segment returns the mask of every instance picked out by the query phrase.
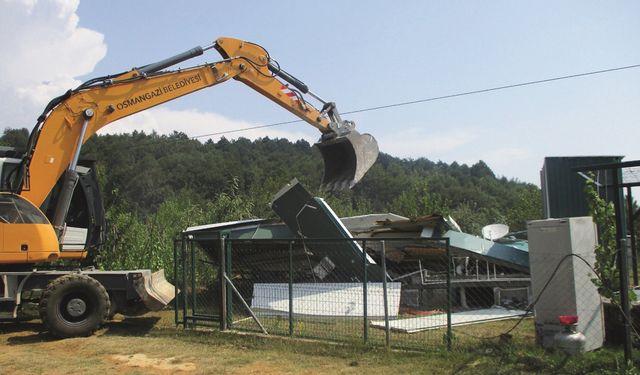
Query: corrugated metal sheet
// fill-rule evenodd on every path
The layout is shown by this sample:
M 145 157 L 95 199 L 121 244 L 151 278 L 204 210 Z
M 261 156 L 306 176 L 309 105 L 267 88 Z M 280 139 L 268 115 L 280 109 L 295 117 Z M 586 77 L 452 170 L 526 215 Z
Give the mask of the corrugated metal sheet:
M 497 307 L 495 308 L 474 310 L 459 312 L 451 314 L 452 326 L 458 326 L 482 323 L 493 321 L 518 318 L 528 313 L 522 310 L 513 310 Z M 414 333 L 429 330 L 447 328 L 447 314 L 435 314 L 433 315 L 413 318 L 393 320 L 389 324 L 391 330 L 406 333 Z M 371 327 L 385 329 L 385 321 L 371 321 Z
M 293 312 L 297 315 L 356 317 L 362 317 L 364 313 L 363 294 L 363 283 L 294 283 L 292 286 Z M 289 283 L 255 283 L 253 287 L 252 301 L 251 305 L 252 309 L 256 309 L 259 315 L 282 315 L 289 312 Z M 382 283 L 367 283 L 367 317 L 384 317 L 384 292 Z M 388 314 L 392 317 L 397 317 L 399 313 L 401 286 L 401 282 L 390 282 L 387 286 Z
M 219 240 L 222 233 L 226 233 L 230 239 L 284 239 L 297 237 L 285 225 L 278 223 L 274 223 L 273 220 L 261 219 L 251 219 L 249 220 L 236 221 L 212 224 L 190 227 L 182 232 L 186 235 L 191 235 L 193 239 L 197 241 L 212 240 Z

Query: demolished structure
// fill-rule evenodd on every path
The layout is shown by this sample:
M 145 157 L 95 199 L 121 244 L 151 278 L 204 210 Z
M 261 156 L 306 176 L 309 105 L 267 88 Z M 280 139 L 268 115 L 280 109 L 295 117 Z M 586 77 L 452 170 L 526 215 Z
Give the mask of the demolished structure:
M 464 319 L 464 324 L 486 318 L 504 319 L 504 311 L 485 311 L 495 306 L 524 309 L 530 301 L 527 242 L 511 238 L 487 239 L 461 232 L 453 220 L 436 215 L 412 219 L 389 213 L 339 218 L 324 200 L 312 197 L 296 179 L 277 193 L 271 205 L 283 222 L 259 219 L 214 224 L 188 228 L 184 233 L 214 258 L 220 251 L 220 239 L 224 237 L 234 242 L 233 266 L 234 282 L 251 308 L 264 313 L 285 314 L 293 310 L 297 314 L 320 316 L 358 316 L 365 309 L 370 317 L 386 315 L 394 317 L 404 313 L 421 315 L 441 312 L 447 301 L 447 281 L 452 289 L 454 311 L 484 310 L 478 316 Z M 292 239 L 301 245 L 301 250 L 287 253 L 281 249 Z M 368 286 L 366 309 L 362 305 L 363 283 Z M 507 311 L 507 316 L 519 315 L 524 311 Z M 380 310 L 385 298 L 389 311 Z M 382 295 L 383 283 L 387 284 L 387 295 Z M 286 273 L 290 273 L 290 287 L 287 282 Z M 413 326 L 411 332 L 421 330 Z M 448 239 L 448 246 L 441 240 Z M 294 301 L 287 301 L 290 294 Z

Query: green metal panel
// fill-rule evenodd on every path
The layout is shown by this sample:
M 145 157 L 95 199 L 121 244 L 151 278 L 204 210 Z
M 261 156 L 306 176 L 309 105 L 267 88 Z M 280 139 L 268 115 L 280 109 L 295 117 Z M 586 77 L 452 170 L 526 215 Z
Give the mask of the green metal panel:
M 475 254 L 479 254 L 494 263 L 515 269 L 524 272 L 528 272 L 529 268 L 529 264 L 528 247 L 525 249 L 495 242 L 469 234 L 450 230 L 443 235 L 448 238 L 451 246 L 457 250 L 461 254 L 474 256 Z
M 292 232 L 303 238 L 316 239 L 349 239 L 351 235 L 328 205 L 321 198 L 313 198 L 309 192 L 295 179 L 277 193 L 271 204 L 272 208 L 285 223 Z M 349 241 L 334 242 L 324 241 L 312 241 L 304 243 L 312 254 L 321 258 L 325 257 L 331 261 L 335 268 L 330 272 L 341 277 L 340 281 L 363 280 L 363 270 L 360 265 L 362 257 L 368 260 L 369 266 L 367 272 L 369 281 L 381 282 L 385 277 L 385 273 L 366 253 L 357 243 Z

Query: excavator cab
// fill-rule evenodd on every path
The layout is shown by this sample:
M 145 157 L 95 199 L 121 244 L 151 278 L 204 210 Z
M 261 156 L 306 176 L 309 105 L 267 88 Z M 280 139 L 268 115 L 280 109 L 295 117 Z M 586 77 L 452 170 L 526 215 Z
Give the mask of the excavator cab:
M 0 192 L 0 241 L 3 245 L 0 255 L 0 264 L 17 264 L 55 261 L 59 256 L 59 249 L 58 240 L 50 223 L 42 212 L 26 199 L 16 194 L 5 192 Z
M 361 134 L 354 130 L 350 130 L 348 133 L 323 140 L 322 139 L 314 145 L 319 149 L 324 161 L 324 171 L 320 189 L 326 191 L 331 191 L 351 188 L 362 179 L 364 175 L 375 162 L 379 152 L 377 143 L 374 137 L 367 133 Z

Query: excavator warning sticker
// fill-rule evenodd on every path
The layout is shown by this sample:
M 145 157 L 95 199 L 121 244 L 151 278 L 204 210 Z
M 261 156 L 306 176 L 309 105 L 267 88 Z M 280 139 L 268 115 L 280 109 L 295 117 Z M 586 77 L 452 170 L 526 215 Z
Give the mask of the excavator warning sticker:
M 172 83 L 149 91 L 131 98 L 126 99 L 116 105 L 117 110 L 123 110 L 160 96 L 176 91 L 193 84 L 200 82 L 202 79 L 199 73 L 189 77 L 187 77 Z
M 282 93 L 289 97 L 290 99 L 295 100 L 299 100 L 297 96 L 294 92 L 290 90 L 288 86 L 282 85 L 281 88 Z

